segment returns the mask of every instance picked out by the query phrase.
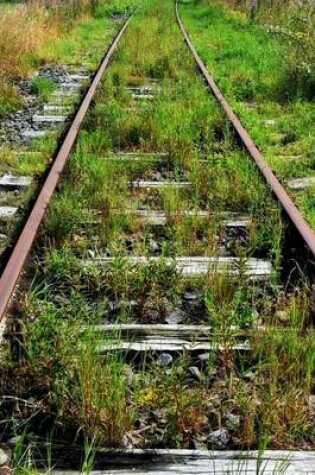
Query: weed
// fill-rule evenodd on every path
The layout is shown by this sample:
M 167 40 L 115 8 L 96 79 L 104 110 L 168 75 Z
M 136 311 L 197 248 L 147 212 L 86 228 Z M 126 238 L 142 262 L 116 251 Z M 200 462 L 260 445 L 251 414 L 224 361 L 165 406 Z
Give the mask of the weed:
M 35 77 L 31 82 L 31 92 L 39 96 L 40 100 L 47 102 L 54 91 L 56 87 L 54 82 L 51 79 L 42 77 Z

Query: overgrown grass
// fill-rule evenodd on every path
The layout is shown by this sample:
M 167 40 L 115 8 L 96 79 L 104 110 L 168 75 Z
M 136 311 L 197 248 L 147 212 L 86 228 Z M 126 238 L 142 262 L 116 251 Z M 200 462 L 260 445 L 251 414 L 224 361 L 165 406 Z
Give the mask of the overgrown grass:
M 39 3 L 12 6 L 0 20 L 0 29 L 3 35 L 0 40 L 0 47 L 4 55 L 0 80 L 0 116 L 4 116 L 22 106 L 18 90 L 15 84 L 20 76 L 49 61 L 59 64 L 67 64 L 75 67 L 79 64 L 84 68 L 94 70 L 100 62 L 108 43 L 121 23 L 122 18 L 116 22 L 104 11 L 102 15 L 98 13 L 98 18 L 93 18 L 86 5 L 77 11 L 71 10 L 67 13 L 64 8 L 54 10 L 48 9 Z M 19 211 L 14 220 L 9 220 L 1 225 L 1 232 L 6 234 L 7 239 L 1 239 L 1 253 L 14 234 L 17 226 L 17 221 L 23 218 L 30 199 L 32 199 L 37 182 L 45 171 L 57 146 L 57 138 L 60 133 L 60 127 L 54 133 L 50 133 L 44 139 L 34 140 L 30 147 L 3 145 L 0 150 L 0 172 L 16 175 L 27 175 L 33 177 L 33 186 L 24 191 L 9 193 L 2 198 L 1 204 L 18 207 Z M 39 100 L 45 102 L 49 100 L 56 86 L 50 78 L 34 77 L 31 83 L 31 91 L 38 96 Z M 114 4 L 121 13 L 125 13 L 125 5 L 118 1 Z M 69 113 L 72 113 L 73 104 L 69 104 Z M 5 51 L 10 43 L 10 55 Z M 7 27 L 12 29 L 7 35 L 6 31 Z M 30 36 L 26 42 L 24 35 Z M 11 54 L 15 54 L 14 58 L 10 58 Z M 102 7 L 102 1 L 97 4 Z M 129 8 L 134 8 L 132 3 Z M 31 30 L 33 35 L 28 35 Z
M 41 77 L 37 77 L 32 80 L 31 85 L 31 92 L 34 94 L 38 95 L 41 100 L 44 101 L 48 101 L 51 95 L 54 91 L 56 87 L 55 83 L 50 79 L 48 78 Z
M 48 62 L 61 62 L 73 64 L 82 64 L 86 51 L 90 50 L 89 57 L 85 59 L 85 66 L 94 69 L 98 63 L 101 55 L 104 50 L 104 44 L 113 34 L 116 28 L 110 20 L 113 10 L 122 14 L 126 12 L 127 6 L 125 2 L 117 1 L 110 4 L 100 1 L 95 3 L 97 10 L 92 7 L 93 2 L 86 0 L 81 0 L 77 2 L 54 2 L 53 6 L 47 7 L 47 2 L 42 2 L 19 4 L 1 15 L 0 22 L 0 70 L 0 116 L 4 116 L 15 109 L 21 102 L 14 83 L 17 77 L 21 77 Z M 133 4 L 129 3 L 129 7 L 133 9 Z
M 291 26 L 283 26 L 284 17 L 268 16 L 261 22 L 252 22 L 240 11 L 222 6 L 222 2 L 209 3 L 205 1 L 197 3 L 182 3 L 179 9 L 193 41 L 209 69 L 256 142 L 279 177 L 284 180 L 291 177 L 302 177 L 306 175 L 313 175 L 314 149 L 314 138 L 311 132 L 314 115 L 314 105 L 308 89 L 314 90 L 311 77 L 307 78 L 299 68 L 301 60 L 305 66 L 307 62 L 303 55 L 305 50 L 310 52 L 314 49 L 304 42 L 311 42 L 314 28 L 307 30 L 306 22 L 313 22 L 312 5 L 307 15 L 307 7 L 290 10 L 293 16 L 289 21 Z M 307 197 L 301 199 L 297 196 L 297 203 L 303 202 L 302 210 L 310 223 L 314 224 L 314 213 L 312 207 L 305 207 Z M 292 32 L 290 38 L 281 33 L 283 27 Z M 283 62 L 282 57 L 291 58 Z M 295 21 L 294 15 L 301 19 Z M 278 18 L 278 28 L 275 26 Z
M 279 279 L 283 225 L 279 210 L 251 162 L 234 141 L 228 125 L 198 75 L 175 22 L 172 2 L 150 0 L 134 18 L 115 56 L 69 162 L 57 195 L 50 206 L 37 243 L 37 257 L 30 264 L 26 278 L 32 278 L 31 290 L 19 294 L 12 313 L 21 321 L 22 357 L 17 363 L 9 359 L 3 370 L 4 390 L 24 399 L 33 394 L 40 415 L 48 414 L 46 427 L 68 443 L 74 439 L 109 446 L 158 447 L 162 446 L 188 448 L 199 442 L 212 449 L 211 431 L 228 427 L 231 446 L 240 448 L 313 446 L 313 417 L 308 406 L 314 377 L 313 332 L 308 327 L 312 309 L 310 291 L 306 283 L 286 288 Z M 165 323 L 173 311 L 181 315 L 182 323 L 208 325 L 212 349 L 201 359 L 184 351 L 174 357 L 171 367 L 159 367 L 156 354 L 137 355 L 105 350 L 120 342 L 120 334 L 97 336 L 92 326 L 102 323 Z M 197 279 L 184 278 L 170 258 L 188 255 L 211 256 L 222 252 L 238 258 L 238 271 L 233 278 L 226 272 L 213 271 Z M 223 217 L 224 212 L 244 212 L 250 222 L 245 232 L 245 244 L 238 235 L 230 249 L 226 244 Z M 268 281 L 248 280 L 245 264 L 250 256 L 270 258 L 274 266 L 274 275 Z M 163 187 L 159 190 L 139 189 L 137 183 L 140 179 L 188 181 L 188 188 Z M 143 222 L 136 213 L 140 210 L 165 212 L 166 224 L 159 227 Z M 150 85 L 156 94 L 154 100 L 137 103 L 128 87 Z M 132 264 L 127 257 L 136 254 L 159 257 L 157 261 Z M 139 153 L 140 160 L 114 161 L 115 152 Z M 205 219 L 181 216 L 186 209 L 209 212 Z M 114 258 L 105 266 L 97 258 L 104 256 Z M 31 422 L 31 428 L 47 436 L 44 429 Z M 235 341 L 249 344 L 238 350 L 234 348 Z M 35 411 L 32 407 L 23 419 L 32 418 Z M 24 378 L 9 379 L 13 371 Z M 168 153 L 160 159 L 153 152 Z M 106 349 L 99 355 L 100 346 Z

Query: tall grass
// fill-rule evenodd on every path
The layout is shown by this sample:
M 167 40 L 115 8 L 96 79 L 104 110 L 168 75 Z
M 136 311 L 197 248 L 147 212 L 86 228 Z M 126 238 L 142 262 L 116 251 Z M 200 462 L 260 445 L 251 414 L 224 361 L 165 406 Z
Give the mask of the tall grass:
M 51 205 L 37 246 L 39 260 L 33 259 L 28 276 L 35 274 L 32 289 L 16 299 L 15 316 L 21 320 L 25 357 L 16 363 L 9 359 L 4 366 L 3 394 L 13 393 L 24 399 L 31 394 L 51 418 L 49 428 L 55 428 L 54 441 L 61 433 L 88 443 L 137 447 L 162 446 L 188 448 L 196 441 L 212 447 L 209 433 L 230 424 L 233 447 L 260 447 L 265 440 L 270 447 L 296 447 L 302 444 L 301 435 L 305 427 L 305 440 L 313 448 L 312 428 L 307 406 L 314 372 L 313 333 L 306 334 L 305 328 L 310 305 L 309 293 L 302 299 L 300 289 L 290 299 L 274 279 L 265 285 L 246 280 L 245 269 L 248 246 L 236 245 L 233 251 L 239 258 L 239 276 L 232 280 L 227 274 L 210 273 L 199 279 L 186 281 L 164 257 L 210 253 L 209 244 L 220 242 L 221 213 L 226 209 L 250 214 L 253 223 L 249 232 L 250 255 L 271 256 L 277 265 L 282 229 L 279 213 L 253 167 L 233 141 L 230 131 L 196 71 L 174 19 L 173 1 L 150 0 L 132 21 L 108 71 L 64 175 L 58 194 Z M 154 355 L 124 357 L 113 350 L 100 357 L 99 349 L 119 342 L 120 334 L 99 336 L 85 326 L 103 323 L 164 323 L 175 309 L 185 324 L 197 323 L 212 325 L 214 349 L 198 367 L 190 367 L 192 360 L 185 351 L 167 370 L 159 366 Z M 133 180 L 150 177 L 150 169 L 172 179 L 186 179 L 193 184 L 188 190 L 145 192 L 129 185 Z M 114 162 L 106 160 L 115 150 L 144 152 L 169 151 L 163 164 Z M 153 231 L 148 225 L 139 233 L 141 223 L 125 211 L 138 209 L 143 202 L 148 209 L 165 211 L 169 219 L 163 229 Z M 150 79 L 159 80 L 156 99 L 135 109 L 131 93 L 123 86 L 147 84 Z M 189 206 L 209 210 L 215 219 L 210 221 L 183 220 L 176 212 Z M 159 262 L 132 264 L 123 256 L 134 255 L 152 256 L 151 236 L 162 245 Z M 254 334 L 249 351 L 232 351 L 236 330 L 245 339 L 248 331 Z M 92 259 L 105 254 L 114 258 L 110 265 L 102 266 Z M 295 323 L 293 331 L 283 328 Z M 37 434 L 35 422 L 31 428 Z
M 65 3 L 61 1 L 55 1 L 53 5 L 47 7 L 44 2 L 37 1 L 19 5 L 7 12 L 2 14 L 0 20 L 0 67 L 2 75 L 19 75 L 27 72 L 29 68 L 33 66 L 33 62 L 36 58 L 36 54 L 43 45 L 57 37 L 59 33 L 70 27 L 76 19 L 90 13 L 90 4 L 89 0 L 74 1 Z
M 283 43 L 288 47 L 286 58 L 287 62 L 287 74 L 288 78 L 287 85 L 294 94 L 310 99 L 314 98 L 315 88 L 315 6 L 313 1 L 301 1 L 291 0 L 284 2 L 280 0 L 260 0 L 257 2 L 241 0 L 219 0 L 221 4 L 228 5 L 246 12 L 250 17 L 266 26 L 270 33 L 274 35 Z
M 93 0 L 72 0 L 65 2 L 61 0 L 36 0 L 26 3 L 18 4 L 7 10 L 1 12 L 0 21 L 0 116 L 9 112 L 19 104 L 19 96 L 14 85 L 16 78 L 23 76 L 33 69 L 39 67 L 43 62 L 51 60 L 41 52 L 47 44 L 52 42 L 73 27 L 75 23 L 89 16 L 99 14 L 100 8 L 104 2 Z

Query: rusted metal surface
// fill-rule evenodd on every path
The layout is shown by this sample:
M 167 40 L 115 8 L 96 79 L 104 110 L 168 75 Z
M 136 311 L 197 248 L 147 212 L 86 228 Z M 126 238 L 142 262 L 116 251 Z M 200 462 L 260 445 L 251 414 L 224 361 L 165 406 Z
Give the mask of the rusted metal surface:
M 179 14 L 178 5 L 178 1 L 176 0 L 175 8 L 177 21 L 187 44 L 196 61 L 201 72 L 216 98 L 222 107 L 233 126 L 236 133 L 247 150 L 253 159 L 284 210 L 290 221 L 296 229 L 314 258 L 315 258 L 315 234 L 306 221 L 273 172 L 267 164 L 264 158 L 232 109 L 209 73 L 205 65 L 196 51 L 186 31 Z
M 0 279 L 0 323 L 3 318 L 12 295 L 27 258 L 29 254 L 48 205 L 56 188 L 62 172 L 72 149 L 83 121 L 103 75 L 115 50 L 132 17 L 129 17 L 115 38 L 103 59 L 67 133 L 43 186 L 39 194 L 28 218 L 18 239 Z

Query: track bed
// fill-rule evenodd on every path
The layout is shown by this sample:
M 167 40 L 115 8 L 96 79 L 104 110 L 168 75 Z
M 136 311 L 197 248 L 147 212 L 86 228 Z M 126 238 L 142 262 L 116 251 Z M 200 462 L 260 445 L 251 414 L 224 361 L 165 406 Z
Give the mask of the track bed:
M 19 288 L 10 307 L 3 361 L 0 413 L 3 423 L 3 439 L 9 447 L 25 447 L 16 463 L 24 466 L 24 452 L 35 467 L 55 467 L 92 469 L 105 473 L 312 473 L 313 454 L 293 451 L 314 449 L 314 402 L 313 389 L 315 340 L 311 323 L 313 310 L 308 276 L 301 270 L 299 279 L 292 279 L 297 266 L 286 261 L 285 232 L 292 225 L 282 217 L 282 209 L 244 149 L 238 145 L 228 121 L 204 83 L 176 25 L 172 2 L 149 1 L 131 20 L 88 113 L 54 197 L 49 206 Z M 122 450 L 111 458 L 106 451 L 115 448 Z

